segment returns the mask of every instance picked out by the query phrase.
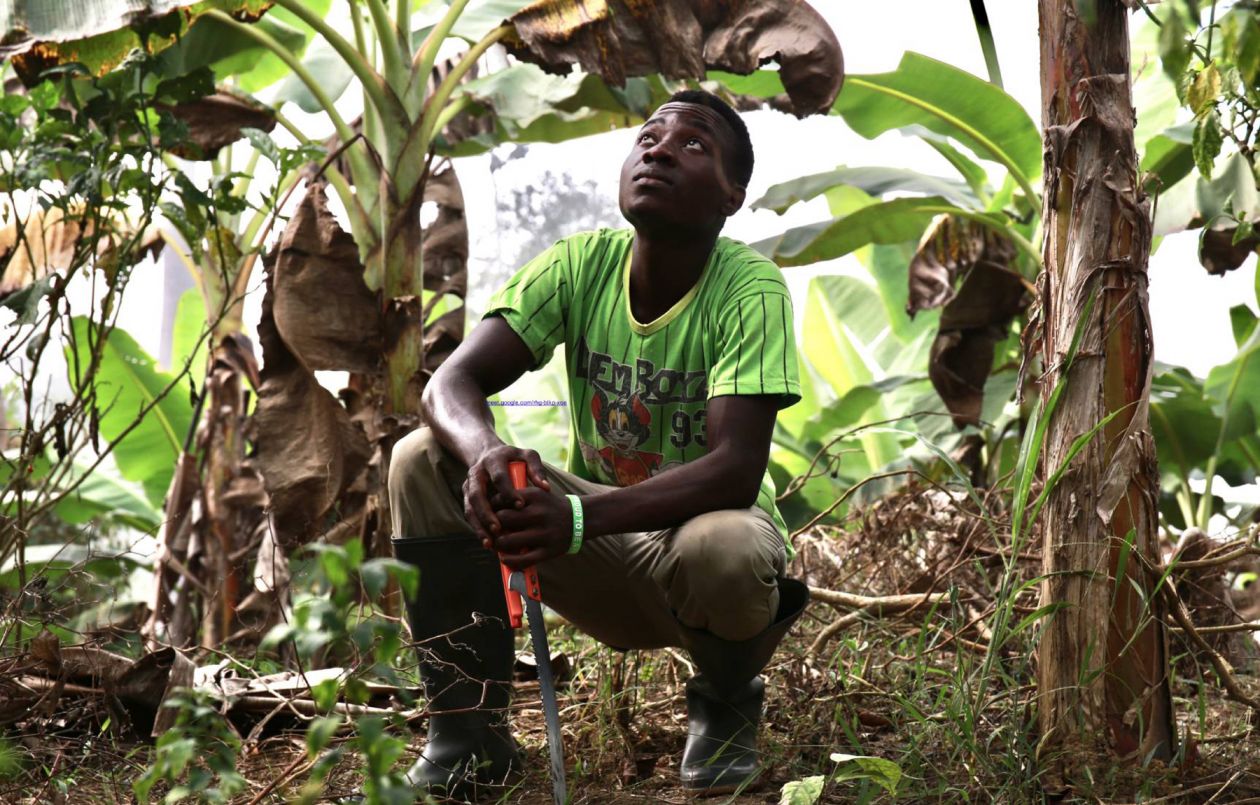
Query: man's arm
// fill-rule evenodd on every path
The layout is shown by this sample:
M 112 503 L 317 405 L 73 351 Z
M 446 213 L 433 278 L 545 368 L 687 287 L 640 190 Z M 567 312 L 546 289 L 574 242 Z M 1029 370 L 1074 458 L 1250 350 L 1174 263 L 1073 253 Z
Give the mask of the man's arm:
M 729 395 L 712 398 L 708 404 L 706 439 L 709 447 L 705 456 L 634 485 L 597 494 L 580 496 L 585 516 L 586 540 L 606 534 L 671 528 L 695 516 L 714 510 L 749 508 L 755 503 L 768 460 L 771 438 L 780 399 L 776 396 Z M 505 533 L 494 541 L 495 550 L 512 554 L 527 548 L 525 554 L 503 558 L 510 567 L 524 567 L 565 552 L 571 540 L 572 516 L 567 501 L 537 490 L 523 490 L 524 508 L 497 511 Z
M 526 461 L 533 485 L 548 488 L 541 459 L 537 452 L 507 445 L 497 436 L 487 398 L 510 385 L 534 364 L 534 357 L 525 342 L 503 319 L 496 316 L 483 320 L 433 375 L 422 396 L 421 409 L 437 440 L 470 469 L 464 487 L 465 517 L 483 541 L 499 531 L 500 523 L 494 512 L 494 503 L 503 506 L 518 505 L 507 468 L 510 460 Z

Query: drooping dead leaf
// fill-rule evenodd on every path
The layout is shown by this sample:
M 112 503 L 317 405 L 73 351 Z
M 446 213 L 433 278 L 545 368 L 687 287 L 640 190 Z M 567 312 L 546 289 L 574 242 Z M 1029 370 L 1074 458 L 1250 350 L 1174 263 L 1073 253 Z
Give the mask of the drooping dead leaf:
M 24 221 L 19 220 L 11 208 L 6 206 L 3 210 L 5 225 L 0 231 L 0 264 L 4 265 L 3 275 L 0 279 L 0 299 L 5 297 L 54 272 L 70 265 L 83 230 L 80 221 L 74 217 L 66 218 L 62 209 L 54 207 L 46 212 L 40 209 L 32 210 Z
M 433 221 L 423 228 L 422 241 L 425 289 L 464 298 L 467 286 L 468 232 L 462 189 L 453 166 L 447 163 L 447 168 L 430 176 L 425 185 L 424 202 L 436 204 L 437 214 Z
M 1260 248 L 1260 237 L 1253 233 L 1236 239 L 1237 228 L 1220 229 L 1206 228 L 1201 232 L 1199 246 L 1199 260 L 1209 274 L 1219 276 L 1238 268 L 1253 254 Z
M 959 274 L 975 263 L 984 248 L 984 227 L 968 220 L 943 214 L 935 217 L 925 232 L 909 265 L 908 277 L 909 291 L 907 312 L 912 318 L 918 311 L 941 307 L 955 297 L 954 284 Z
M 272 281 L 277 271 L 278 258 L 263 261 L 269 281 L 258 328 L 263 351 L 262 383 L 255 415 L 257 462 L 271 500 L 275 539 L 282 548 L 291 549 L 312 540 L 335 503 L 366 466 L 372 452 L 360 428 L 353 423 L 345 409 L 316 380 L 310 369 L 294 355 L 278 331 L 273 314 L 276 293 Z
M 189 143 L 192 147 L 183 146 L 171 150 L 174 154 L 186 159 L 210 160 L 216 157 L 220 149 L 240 139 L 242 128 L 253 128 L 268 131 L 274 129 L 276 122 L 273 111 L 260 104 L 221 91 L 194 101 L 166 107 L 174 117 L 188 126 Z
M 803 0 L 539 0 L 513 15 L 509 21 L 515 31 L 503 41 L 513 55 L 553 73 L 566 74 L 574 64 L 614 85 L 623 86 L 627 77 L 659 73 L 671 79 L 702 79 L 709 69 L 748 74 L 769 61 L 779 62 L 781 78 L 798 117 L 827 111 L 844 81 L 843 59 L 839 43 L 824 19 Z
M 131 241 L 139 226 L 130 220 L 125 212 L 117 211 L 94 222 L 83 222 L 81 206 L 68 211 L 55 207 L 46 210 L 35 208 L 20 217 L 9 203 L 0 202 L 0 268 L 0 300 L 51 274 L 69 269 L 76 260 L 95 260 L 94 265 L 108 274 L 118 270 L 121 256 L 119 246 L 125 243 L 136 250 L 127 253 L 131 260 L 138 260 L 145 254 L 156 255 L 162 246 L 159 230 L 151 225 L 138 240 Z
M 911 261 L 908 276 L 910 296 L 906 311 L 912 316 L 919 311 L 944 305 L 937 335 L 932 346 L 929 363 L 929 379 L 959 427 L 979 423 L 985 383 L 991 371 L 996 345 L 1006 337 L 1011 320 L 1028 304 L 1024 283 L 1012 266 L 1015 250 L 1011 243 L 993 230 L 965 219 L 944 215 L 937 217 L 925 233 Z
M 148 734 L 157 738 L 172 727 L 179 714 L 176 709 L 162 706 L 178 689 L 192 687 L 195 665 L 185 656 L 169 646 L 140 657 L 117 678 L 115 690 L 117 697 L 128 705 L 128 717 L 142 734 L 151 722 Z
M 288 348 L 309 370 L 341 370 L 370 373 L 378 370 L 381 353 L 380 312 L 377 297 L 364 283 L 363 269 L 353 237 L 343 231 L 328 208 L 324 184 L 312 184 L 285 229 L 280 242 L 276 266 L 272 274 L 275 327 Z
M 465 318 L 463 306 L 444 314 L 426 327 L 424 340 L 425 356 L 425 368 L 431 372 L 436 370 L 450 355 L 459 346 L 464 332 Z

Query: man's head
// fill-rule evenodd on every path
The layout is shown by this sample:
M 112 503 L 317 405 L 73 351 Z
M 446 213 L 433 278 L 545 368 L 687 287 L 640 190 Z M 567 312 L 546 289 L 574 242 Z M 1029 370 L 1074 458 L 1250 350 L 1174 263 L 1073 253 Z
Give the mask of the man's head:
M 668 232 L 719 231 L 725 220 L 742 206 L 753 166 L 753 152 L 747 129 L 738 114 L 719 98 L 707 92 L 690 90 L 677 93 L 653 113 L 641 128 L 622 169 L 619 199 L 622 213 L 636 228 Z

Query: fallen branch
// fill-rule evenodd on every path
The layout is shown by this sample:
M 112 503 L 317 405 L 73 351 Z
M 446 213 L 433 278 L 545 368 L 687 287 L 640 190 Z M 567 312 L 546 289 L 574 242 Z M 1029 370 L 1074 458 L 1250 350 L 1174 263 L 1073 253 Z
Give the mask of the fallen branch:
M 1238 682 L 1228 661 L 1211 647 L 1191 621 L 1182 601 L 1173 584 L 1164 584 L 1161 588 L 1169 603 L 1172 615 L 1182 629 L 1208 658 L 1220 678 L 1223 685 L 1232 699 L 1260 712 L 1260 702 L 1248 695 Z
M 267 712 L 285 700 L 263 695 L 242 696 L 233 702 L 231 709 L 239 708 L 252 712 Z M 371 715 L 391 715 L 399 712 L 392 709 L 337 702 L 333 705 L 330 712 L 348 716 Z M 287 700 L 287 706 L 299 716 L 314 718 L 326 714 L 313 700 L 294 698 Z
M 1174 559 L 1173 565 L 1174 569 L 1210 568 L 1230 563 L 1247 555 L 1260 555 L 1260 547 L 1257 543 L 1260 538 L 1260 524 L 1253 527 L 1248 535 L 1217 546 L 1201 559 L 1195 560 L 1178 561 Z
M 875 614 L 893 613 L 914 608 L 924 603 L 940 604 L 949 601 L 950 593 L 905 594 L 882 596 L 867 596 L 822 588 L 813 587 L 809 589 L 811 600 L 821 601 L 843 609 L 871 611 Z
M 250 800 L 248 805 L 258 805 L 275 789 L 307 770 L 314 765 L 314 761 L 307 760 L 305 752 L 299 752 L 283 771 L 256 795 Z
M 1238 632 L 1251 632 L 1260 631 L 1260 620 L 1254 620 L 1240 623 L 1214 626 L 1204 626 L 1194 627 L 1199 634 L 1216 634 Z M 1172 628 L 1179 631 L 1184 631 L 1180 625 L 1173 625 Z
M 814 657 L 838 633 L 861 620 L 865 616 L 883 616 L 895 614 L 907 614 L 925 603 L 934 605 L 949 602 L 950 593 L 911 594 L 873 597 L 865 596 L 818 588 L 810 588 L 811 598 L 836 606 L 854 610 L 833 622 L 821 631 L 807 651 L 807 656 Z

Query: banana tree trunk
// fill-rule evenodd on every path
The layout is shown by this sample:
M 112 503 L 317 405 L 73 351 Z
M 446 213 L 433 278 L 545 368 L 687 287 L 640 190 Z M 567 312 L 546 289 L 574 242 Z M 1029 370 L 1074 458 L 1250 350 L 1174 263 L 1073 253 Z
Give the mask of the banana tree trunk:
M 266 496 L 260 479 L 246 458 L 246 427 L 249 396 L 260 384 L 252 346 L 242 332 L 242 297 L 214 284 L 219 276 L 238 278 L 243 285 L 251 272 L 253 257 L 233 255 L 229 270 L 218 272 L 212 264 L 201 273 L 213 286 L 202 290 L 217 321 L 207 337 L 211 345 L 193 437 L 181 457 L 167 500 L 149 620 L 141 631 L 153 645 L 219 647 L 231 640 L 251 635 L 257 639 L 265 628 L 279 619 L 279 596 L 255 596 L 257 572 L 251 578 L 249 561 L 265 538 Z M 247 600 L 254 603 L 248 624 L 242 620 L 240 608 Z
M 1160 561 L 1157 538 L 1158 473 L 1148 417 L 1153 350 L 1147 295 L 1147 265 L 1151 240 L 1150 208 L 1137 182 L 1126 7 L 1118 0 L 1040 0 L 1043 128 L 1045 132 L 1044 255 L 1039 346 L 1044 365 L 1043 400 L 1062 382 L 1061 398 L 1051 413 L 1042 459 L 1048 475 L 1068 462 L 1074 441 L 1112 417 L 1070 463 L 1050 494 L 1043 513 L 1044 561 L 1043 603 L 1060 606 L 1045 622 L 1038 654 L 1039 717 L 1042 736 L 1041 759 L 1049 765 L 1048 781 L 1068 782 L 1092 762 L 1106 758 L 1170 758 L 1175 747 L 1163 607 L 1156 589 Z

